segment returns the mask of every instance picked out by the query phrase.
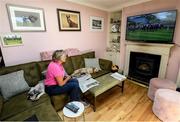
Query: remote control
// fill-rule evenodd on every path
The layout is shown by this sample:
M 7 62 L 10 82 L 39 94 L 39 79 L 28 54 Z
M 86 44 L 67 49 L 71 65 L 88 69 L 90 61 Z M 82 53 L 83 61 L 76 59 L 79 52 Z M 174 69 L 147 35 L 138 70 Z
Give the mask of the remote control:
M 79 111 L 79 106 L 78 108 L 75 104 L 71 103 L 69 103 L 64 106 L 73 112 L 76 113 L 77 113 L 78 109 Z
M 74 104 L 75 103 L 70 103 L 72 106 L 78 110 L 79 110 L 79 107 Z

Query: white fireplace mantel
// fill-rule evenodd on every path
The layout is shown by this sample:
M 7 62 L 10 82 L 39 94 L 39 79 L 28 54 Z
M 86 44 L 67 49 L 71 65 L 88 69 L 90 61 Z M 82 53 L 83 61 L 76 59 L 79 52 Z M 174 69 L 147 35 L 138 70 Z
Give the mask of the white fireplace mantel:
M 124 73 L 127 77 L 128 76 L 129 68 L 130 56 L 130 52 L 136 52 L 152 54 L 156 55 L 160 55 L 161 57 L 160 66 L 158 76 L 160 78 L 165 78 L 166 71 L 169 57 L 171 47 L 175 45 L 173 44 L 163 44 L 147 43 L 135 43 L 127 42 L 126 45 L 126 49 L 125 62 Z

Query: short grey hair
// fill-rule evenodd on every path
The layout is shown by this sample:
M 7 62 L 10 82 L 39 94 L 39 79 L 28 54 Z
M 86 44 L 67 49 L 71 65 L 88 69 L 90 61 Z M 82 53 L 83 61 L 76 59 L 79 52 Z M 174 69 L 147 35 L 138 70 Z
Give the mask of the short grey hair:
M 61 60 L 61 56 L 66 53 L 62 50 L 57 50 L 55 51 L 54 51 L 52 56 L 52 60 L 55 61 Z

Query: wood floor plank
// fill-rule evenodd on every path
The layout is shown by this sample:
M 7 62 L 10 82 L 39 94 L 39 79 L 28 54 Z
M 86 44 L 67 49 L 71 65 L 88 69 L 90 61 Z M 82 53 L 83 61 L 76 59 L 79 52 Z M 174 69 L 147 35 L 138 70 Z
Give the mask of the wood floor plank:
M 86 121 L 155 121 L 159 122 L 160 120 L 153 114 L 152 109 L 153 102 L 147 97 L 147 93 L 148 89 L 144 87 L 138 85 L 131 82 L 129 81 L 131 80 L 126 80 L 124 89 L 124 93 L 121 93 L 121 89 L 118 87 L 116 87 L 103 94 L 97 98 L 97 109 L 95 113 L 92 108 L 93 107 L 88 107 L 85 111 L 85 115 Z M 62 110 L 60 113 L 59 111 L 59 115 L 62 116 Z

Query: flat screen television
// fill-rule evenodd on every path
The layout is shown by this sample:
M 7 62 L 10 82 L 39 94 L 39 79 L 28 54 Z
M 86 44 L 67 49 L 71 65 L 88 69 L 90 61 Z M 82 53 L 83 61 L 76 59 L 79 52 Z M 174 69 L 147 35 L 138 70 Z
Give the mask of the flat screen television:
M 176 17 L 177 11 L 175 10 L 168 10 L 170 11 L 166 11 L 153 13 L 139 15 L 127 17 L 126 36 L 126 40 L 129 41 L 137 41 L 155 43 L 173 43 L 174 29 L 175 31 Z

